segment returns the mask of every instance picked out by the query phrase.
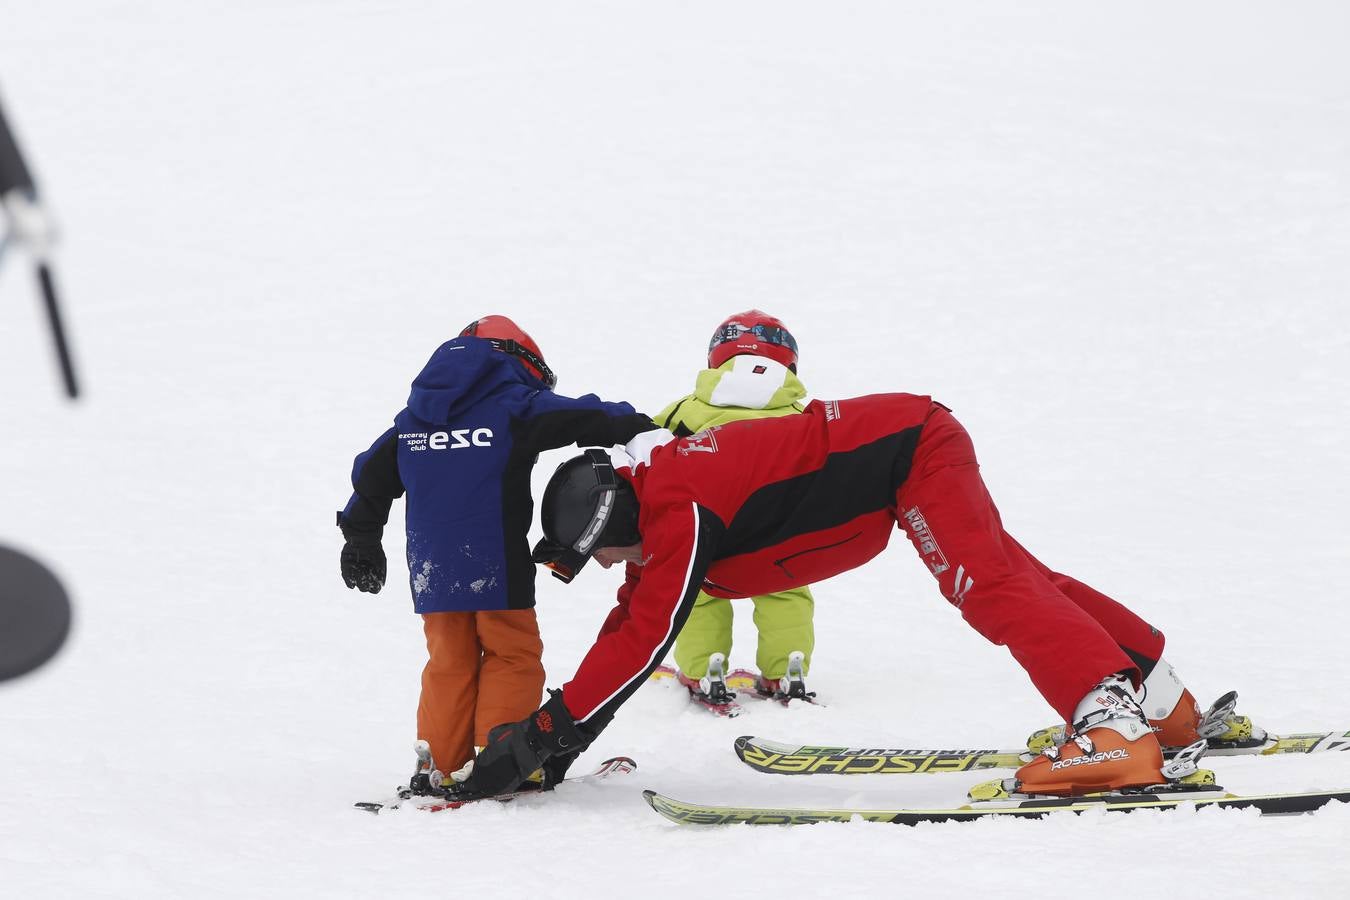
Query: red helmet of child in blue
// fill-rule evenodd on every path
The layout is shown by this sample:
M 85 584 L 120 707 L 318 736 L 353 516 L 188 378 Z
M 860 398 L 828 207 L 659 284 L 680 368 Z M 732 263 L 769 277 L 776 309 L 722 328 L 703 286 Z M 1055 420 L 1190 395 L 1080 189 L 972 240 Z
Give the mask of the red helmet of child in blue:
M 716 368 L 734 356 L 748 354 L 770 358 L 795 371 L 798 358 L 797 343 L 782 321 L 759 310 L 753 309 L 729 317 L 715 330 L 709 345 L 708 368 Z
M 474 336 L 489 341 L 494 348 L 520 359 L 527 369 L 552 390 L 556 385 L 556 377 L 544 361 L 541 351 L 532 337 L 508 317 L 500 315 L 489 315 L 476 320 L 462 330 L 459 336 Z

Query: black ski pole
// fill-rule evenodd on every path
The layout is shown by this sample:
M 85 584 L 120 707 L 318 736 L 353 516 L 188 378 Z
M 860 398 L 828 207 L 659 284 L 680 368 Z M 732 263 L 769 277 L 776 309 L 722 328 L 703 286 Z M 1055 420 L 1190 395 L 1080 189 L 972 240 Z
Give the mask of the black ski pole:
M 4 196 L 16 188 L 34 193 L 34 182 L 7 124 L 2 107 L 0 107 L 0 196 Z
M 0 107 L 0 204 L 10 213 L 11 226 L 20 242 L 27 242 L 34 255 L 40 289 L 52 333 L 58 361 L 67 395 L 74 400 L 80 395 L 69 343 L 67 339 L 53 278 L 47 256 L 49 236 L 45 219 L 38 202 L 36 186 Z
M 80 396 L 73 364 L 60 312 L 52 274 L 49 266 L 43 259 L 37 263 L 37 273 L 49 320 L 67 394 L 73 400 Z

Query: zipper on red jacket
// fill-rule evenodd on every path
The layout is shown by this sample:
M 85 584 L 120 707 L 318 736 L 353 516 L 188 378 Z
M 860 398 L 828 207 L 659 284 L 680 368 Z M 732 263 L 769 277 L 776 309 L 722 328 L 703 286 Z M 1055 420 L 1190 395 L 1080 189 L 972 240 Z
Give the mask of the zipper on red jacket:
M 804 555 L 827 550 L 843 545 L 861 536 L 862 532 L 860 531 L 851 536 L 840 541 L 830 544 L 818 547 L 809 548 L 789 555 L 780 559 L 774 560 L 774 564 L 783 570 L 788 577 L 793 577 L 791 572 L 785 564 L 789 561 Z
M 714 589 L 730 594 L 741 594 L 736 590 L 720 584 L 705 577 L 703 580 L 704 585 L 711 587 Z

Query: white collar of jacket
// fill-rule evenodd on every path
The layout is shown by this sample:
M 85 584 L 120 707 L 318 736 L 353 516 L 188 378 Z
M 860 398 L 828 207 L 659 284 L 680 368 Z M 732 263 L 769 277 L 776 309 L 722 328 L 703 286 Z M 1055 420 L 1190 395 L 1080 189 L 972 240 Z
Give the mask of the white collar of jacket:
M 774 405 L 788 405 L 780 401 L 794 402 L 798 397 L 777 396 L 780 402 L 775 403 L 776 395 L 796 379 L 787 367 L 773 359 L 747 354 L 733 357 L 716 370 L 710 370 L 700 375 L 695 396 L 712 406 L 748 409 L 764 409 Z
M 650 465 L 651 456 L 655 449 L 675 440 L 675 434 L 664 428 L 657 428 L 637 435 L 621 448 L 615 447 L 608 450 L 612 466 L 616 469 L 627 469 L 631 472 L 642 466 Z

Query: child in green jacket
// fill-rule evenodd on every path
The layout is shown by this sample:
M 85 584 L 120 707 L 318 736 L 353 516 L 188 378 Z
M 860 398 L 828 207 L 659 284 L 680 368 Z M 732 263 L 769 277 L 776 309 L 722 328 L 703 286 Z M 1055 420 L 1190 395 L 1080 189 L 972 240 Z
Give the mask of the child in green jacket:
M 729 317 L 718 327 L 709 345 L 708 368 L 698 374 L 694 392 L 670 405 L 654 418 L 657 423 L 681 437 L 733 421 L 801 413 L 805 389 L 796 376 L 797 344 L 780 320 L 755 309 Z M 759 634 L 756 662 L 759 672 L 757 692 L 782 698 L 807 697 L 803 677 L 808 673 L 814 644 L 814 601 L 808 586 L 752 598 L 754 622 Z M 727 697 L 724 678 L 733 635 L 733 602 L 700 592 L 688 621 L 676 639 L 674 655 L 682 685 L 719 703 Z

